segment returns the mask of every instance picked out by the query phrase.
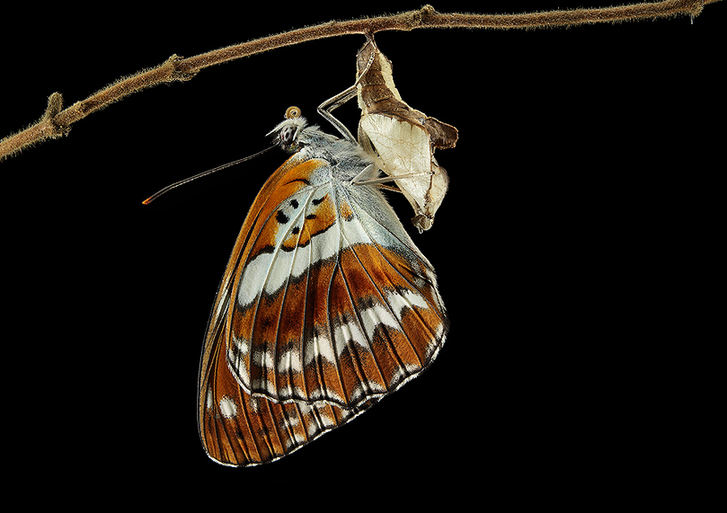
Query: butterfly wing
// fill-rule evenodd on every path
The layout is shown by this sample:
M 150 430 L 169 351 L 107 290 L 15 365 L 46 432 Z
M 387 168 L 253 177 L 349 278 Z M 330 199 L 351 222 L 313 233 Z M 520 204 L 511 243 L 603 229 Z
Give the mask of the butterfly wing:
M 249 466 L 274 461 L 294 451 L 327 432 L 349 421 L 373 404 L 375 399 L 362 404 L 357 409 L 343 409 L 333 405 L 321 403 L 310 404 L 302 402 L 275 402 L 264 397 L 247 393 L 232 375 L 227 365 L 223 337 L 224 330 L 219 330 L 214 341 L 208 367 L 204 369 L 200 389 L 203 394 L 200 398 L 199 426 L 201 438 L 206 452 L 215 461 L 228 466 Z
M 230 306 L 233 290 L 255 241 L 260 238 L 261 226 L 270 219 L 270 214 L 281 200 L 294 195 L 306 186 L 311 172 L 327 163 L 320 161 L 303 161 L 293 156 L 270 177 L 259 192 L 242 226 L 219 287 L 209 321 L 200 365 L 198 393 L 198 423 L 201 439 L 206 452 L 211 458 L 225 465 L 244 466 L 269 462 L 289 453 L 320 435 L 345 422 L 359 413 L 326 405 L 282 404 L 258 396 L 254 397 L 245 390 L 231 373 L 226 361 L 229 322 Z M 362 405 L 361 411 L 369 405 Z
M 391 392 L 426 368 L 444 342 L 446 321 L 431 265 L 418 251 L 386 201 L 373 186 L 344 186 L 325 159 L 303 160 L 295 155 L 266 182 L 246 219 L 221 284 L 210 321 L 200 371 L 199 406 L 201 436 L 209 456 L 224 463 L 240 465 L 273 460 L 358 415 L 385 394 Z

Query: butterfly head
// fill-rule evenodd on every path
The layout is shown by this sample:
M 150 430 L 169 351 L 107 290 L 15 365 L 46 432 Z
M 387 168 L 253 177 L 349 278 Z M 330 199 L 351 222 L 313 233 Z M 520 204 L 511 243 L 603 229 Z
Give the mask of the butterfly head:
M 301 116 L 301 111 L 298 107 L 292 106 L 285 111 L 285 120 L 277 125 L 268 135 L 273 135 L 274 139 L 274 143 L 278 145 L 285 150 L 293 152 L 298 150 L 301 146 L 300 136 L 303 130 L 307 125 L 306 119 Z

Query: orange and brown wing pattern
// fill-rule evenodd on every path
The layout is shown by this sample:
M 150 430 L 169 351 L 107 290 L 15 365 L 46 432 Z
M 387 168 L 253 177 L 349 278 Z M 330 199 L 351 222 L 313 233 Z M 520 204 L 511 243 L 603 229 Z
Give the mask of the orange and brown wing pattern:
M 226 362 L 227 347 L 230 331 L 228 324 L 231 298 L 246 262 L 260 253 L 269 252 L 271 247 L 283 240 L 283 245 L 291 246 L 294 239 L 297 245 L 306 246 L 313 235 L 328 228 L 335 220 L 325 205 L 308 214 L 305 223 L 306 238 L 279 234 L 278 230 L 285 225 L 283 215 L 278 213 L 283 202 L 296 207 L 296 196 L 302 189 L 310 189 L 311 174 L 327 162 L 319 160 L 300 160 L 294 155 L 270 177 L 259 193 L 244 222 L 220 285 L 209 323 L 201 362 L 198 405 L 200 434 L 205 450 L 210 457 L 224 465 L 247 466 L 273 461 L 297 449 L 326 432 L 350 420 L 374 403 L 375 399 L 355 409 L 343 409 L 329 404 L 282 403 L 249 394 L 231 373 Z M 308 198 L 314 206 L 324 203 Z
M 266 182 L 247 216 L 220 286 L 208 329 L 200 370 L 199 403 L 199 427 L 205 450 L 215 460 L 227 465 L 242 466 L 272 461 L 300 447 L 324 433 L 348 421 L 425 369 L 433 360 L 445 339 L 447 322 L 431 265 L 419 252 L 380 193 L 371 186 L 356 187 L 335 178 L 326 160 L 306 160 L 293 156 Z
M 277 243 L 258 244 L 252 240 L 253 249 L 236 286 L 227 342 L 227 358 L 232 373 L 248 392 L 263 395 L 275 401 L 296 400 L 309 402 L 323 401 L 345 408 L 355 408 L 369 399 L 391 392 L 429 364 L 444 340 L 446 320 L 430 265 L 416 250 L 392 210 L 381 223 L 367 214 L 357 199 L 332 185 L 308 191 L 292 210 L 287 206 L 277 212 L 277 234 L 281 231 L 280 221 L 288 227 Z M 380 196 L 372 195 L 366 201 L 385 202 Z M 392 232 L 384 223 L 399 225 Z
M 270 462 L 289 454 L 325 433 L 349 421 L 374 403 L 375 399 L 361 405 L 358 409 L 348 410 L 324 403 L 309 404 L 301 402 L 278 403 L 263 397 L 249 395 L 229 372 L 224 354 L 224 346 L 218 338 L 209 369 L 204 375 L 200 388 L 199 417 L 200 434 L 206 453 L 217 462 L 231 466 L 247 466 Z
M 244 221 L 219 286 L 208 324 L 201 364 L 202 370 L 210 366 L 210 353 L 214 348 L 216 334 L 225 321 L 230 311 L 229 304 L 231 291 L 244 266 L 245 259 L 249 258 L 251 241 L 259 240 L 261 224 L 268 220 L 278 205 L 288 197 L 296 194 L 308 185 L 311 174 L 318 168 L 325 166 L 327 162 L 320 160 L 302 160 L 295 154 L 285 162 L 265 183 L 258 194 Z

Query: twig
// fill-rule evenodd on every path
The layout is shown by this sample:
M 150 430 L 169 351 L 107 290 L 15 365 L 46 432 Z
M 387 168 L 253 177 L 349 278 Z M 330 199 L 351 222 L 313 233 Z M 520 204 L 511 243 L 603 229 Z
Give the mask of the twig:
M 555 27 L 634 20 L 682 15 L 697 16 L 706 4 L 714 3 L 721 0 L 668 0 L 660 2 L 642 3 L 614 7 L 497 15 L 458 13 L 439 13 L 429 4 L 418 10 L 392 15 L 320 24 L 266 37 L 219 49 L 188 58 L 173 55 L 161 65 L 119 80 L 89 97 L 62 110 L 62 95 L 56 92 L 50 95 L 45 113 L 38 122 L 19 132 L 0 140 L 0 161 L 33 144 L 52 138 L 62 137 L 68 133 L 71 125 L 92 113 L 133 93 L 163 83 L 189 80 L 204 68 L 274 49 L 313 40 L 344 35 L 374 33 L 384 31 L 407 31 L 424 28 L 522 29 Z

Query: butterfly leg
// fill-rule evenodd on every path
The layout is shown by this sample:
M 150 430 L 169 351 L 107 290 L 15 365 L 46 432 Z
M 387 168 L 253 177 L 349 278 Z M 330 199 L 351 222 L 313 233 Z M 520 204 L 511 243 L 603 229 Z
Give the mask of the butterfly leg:
M 333 116 L 332 111 L 355 97 L 357 93 L 357 86 L 362 77 L 367 73 L 371 66 L 375 56 L 375 52 L 372 52 L 365 68 L 358 76 L 354 84 L 345 90 L 326 100 L 318 106 L 317 110 L 319 114 L 332 124 L 341 134 L 348 141 L 356 143 L 356 140 L 351 133 L 342 122 Z M 367 34 L 367 37 L 370 43 L 374 43 L 372 37 Z
M 341 134 L 345 139 L 356 144 L 356 140 L 346 126 L 331 113 L 331 111 L 355 97 L 356 93 L 356 85 L 354 85 L 320 104 L 317 109 L 319 114 L 332 124 Z
M 359 179 L 360 181 L 364 177 L 369 176 L 377 176 L 378 174 L 376 166 L 372 164 L 367 166 L 351 179 L 351 183 L 354 185 L 360 185 Z M 374 171 L 376 174 L 374 175 Z
M 357 181 L 357 178 L 363 174 L 363 171 L 351 182 L 355 185 L 367 185 L 380 184 L 388 182 L 395 181 L 401 179 L 411 178 L 423 176 L 430 176 L 432 173 L 408 173 L 400 175 L 394 176 L 386 176 L 378 178 L 374 178 L 361 181 Z

